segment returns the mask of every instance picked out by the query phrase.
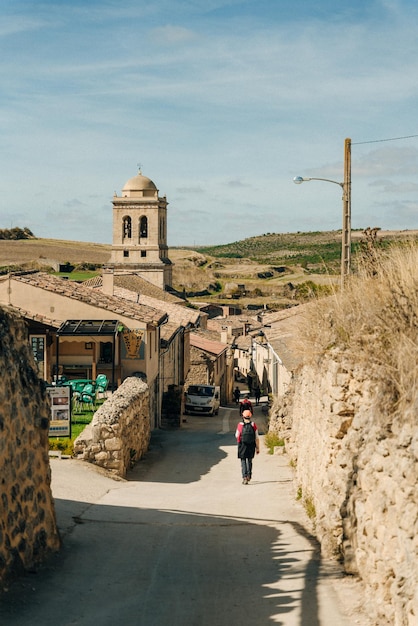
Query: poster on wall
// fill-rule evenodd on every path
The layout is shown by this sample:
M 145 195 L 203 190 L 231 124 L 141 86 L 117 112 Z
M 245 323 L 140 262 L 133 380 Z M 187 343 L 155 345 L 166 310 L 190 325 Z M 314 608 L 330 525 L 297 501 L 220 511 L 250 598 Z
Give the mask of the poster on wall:
M 50 397 L 51 413 L 51 417 L 49 431 L 49 437 L 71 437 L 71 386 L 56 387 L 52 386 L 47 388 Z

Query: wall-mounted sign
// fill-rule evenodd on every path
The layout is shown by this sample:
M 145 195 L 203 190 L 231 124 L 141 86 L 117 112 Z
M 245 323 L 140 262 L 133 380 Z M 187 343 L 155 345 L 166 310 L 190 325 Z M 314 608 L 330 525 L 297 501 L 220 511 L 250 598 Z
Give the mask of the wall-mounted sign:
M 43 362 L 44 360 L 44 337 L 42 336 L 32 336 L 31 339 L 31 343 L 32 351 L 36 362 Z
M 122 334 L 123 340 L 125 345 L 127 358 L 132 359 L 138 359 L 140 354 L 140 350 L 142 339 L 144 332 L 142 329 L 132 329 L 134 330 L 125 329 Z
M 71 387 L 67 385 L 65 386 L 51 386 L 46 388 L 50 396 L 51 412 L 51 416 L 49 432 L 50 437 L 71 437 Z

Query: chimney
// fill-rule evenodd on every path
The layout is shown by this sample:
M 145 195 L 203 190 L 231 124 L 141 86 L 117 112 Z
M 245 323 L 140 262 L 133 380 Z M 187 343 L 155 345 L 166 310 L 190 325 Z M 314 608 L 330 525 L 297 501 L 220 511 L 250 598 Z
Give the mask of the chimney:
M 111 268 L 104 268 L 102 275 L 102 290 L 105 294 L 113 296 L 114 290 L 114 270 Z

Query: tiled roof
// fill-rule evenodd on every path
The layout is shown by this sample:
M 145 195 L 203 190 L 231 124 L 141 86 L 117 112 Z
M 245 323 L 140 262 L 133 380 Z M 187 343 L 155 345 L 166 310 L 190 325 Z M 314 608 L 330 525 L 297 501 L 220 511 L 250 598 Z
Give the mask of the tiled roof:
M 158 287 L 138 275 L 119 275 L 115 274 L 114 278 L 114 282 L 116 286 L 124 288 L 133 291 L 142 295 L 151 297 L 155 299 L 169 303 L 174 303 L 180 305 L 184 305 L 185 301 Z
M 216 355 L 219 355 L 227 349 L 228 345 L 219 341 L 210 340 L 201 335 L 194 333 L 190 333 L 190 345 Z
M 259 327 L 260 325 L 254 318 L 243 315 L 235 315 L 231 316 L 210 318 L 207 323 L 208 328 L 215 330 L 221 331 L 222 327 L 229 327 L 232 329 L 243 329 L 246 324 L 250 324 L 252 328 L 253 327 Z
M 190 308 L 180 306 L 176 304 L 168 302 L 164 302 L 158 299 L 152 297 L 137 293 L 133 291 L 119 287 L 114 287 L 114 296 L 131 301 L 142 303 L 164 312 L 168 314 L 171 321 L 183 326 L 194 325 L 198 323 L 201 314 L 200 312 Z
M 273 311 L 262 314 L 262 324 L 266 325 L 292 317 L 295 315 L 299 315 L 301 311 L 300 307 L 305 305 L 297 305 L 290 308 L 283 309 L 279 311 Z
M 32 312 L 26 310 L 22 308 L 10 305 L 7 305 L 7 308 L 13 311 L 23 317 L 34 321 L 47 326 L 58 329 L 62 325 L 62 320 L 55 320 L 39 314 Z M 2 305 L 3 308 L 6 305 Z
M 103 281 L 101 274 L 96 276 L 91 278 L 87 280 L 83 281 L 83 285 L 86 286 L 94 288 L 102 287 Z
M 115 287 L 119 287 L 145 296 L 149 296 L 160 301 L 182 305 L 186 304 L 185 301 L 158 287 L 136 274 L 114 274 L 114 283 Z M 102 287 L 103 281 L 102 276 L 97 276 L 84 282 L 85 285 L 91 287 L 98 288 Z
M 160 338 L 168 343 L 173 336 L 174 336 L 179 328 L 179 324 L 176 323 L 169 320 L 169 321 L 160 327 Z
M 113 313 L 154 325 L 161 323 L 165 317 L 162 311 L 147 305 L 123 300 L 114 296 L 105 295 L 99 290 L 92 289 L 76 282 L 62 279 L 48 274 L 40 273 L 14 274 L 11 280 L 16 280 L 27 284 L 37 288 L 67 297 Z
M 298 365 L 302 358 L 301 351 L 302 347 L 299 340 L 301 326 L 304 322 L 304 314 L 309 304 L 302 305 L 280 312 L 282 315 L 277 316 L 275 320 L 270 319 L 270 327 L 264 327 L 263 330 L 268 341 L 287 369 L 292 370 Z
M 251 335 L 241 335 L 241 336 L 235 338 L 235 344 L 239 350 L 250 350 L 251 348 L 252 343 L 252 339 Z

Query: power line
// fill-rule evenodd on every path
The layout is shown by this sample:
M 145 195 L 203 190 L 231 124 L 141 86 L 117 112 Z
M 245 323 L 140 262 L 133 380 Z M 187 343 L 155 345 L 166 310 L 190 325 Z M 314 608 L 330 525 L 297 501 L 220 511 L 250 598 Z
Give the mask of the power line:
M 376 143 L 383 142 L 393 141 L 412 138 L 417 138 L 418 134 L 406 136 L 391 138 L 375 140 L 359 142 L 352 142 L 352 145 L 359 145 Z

